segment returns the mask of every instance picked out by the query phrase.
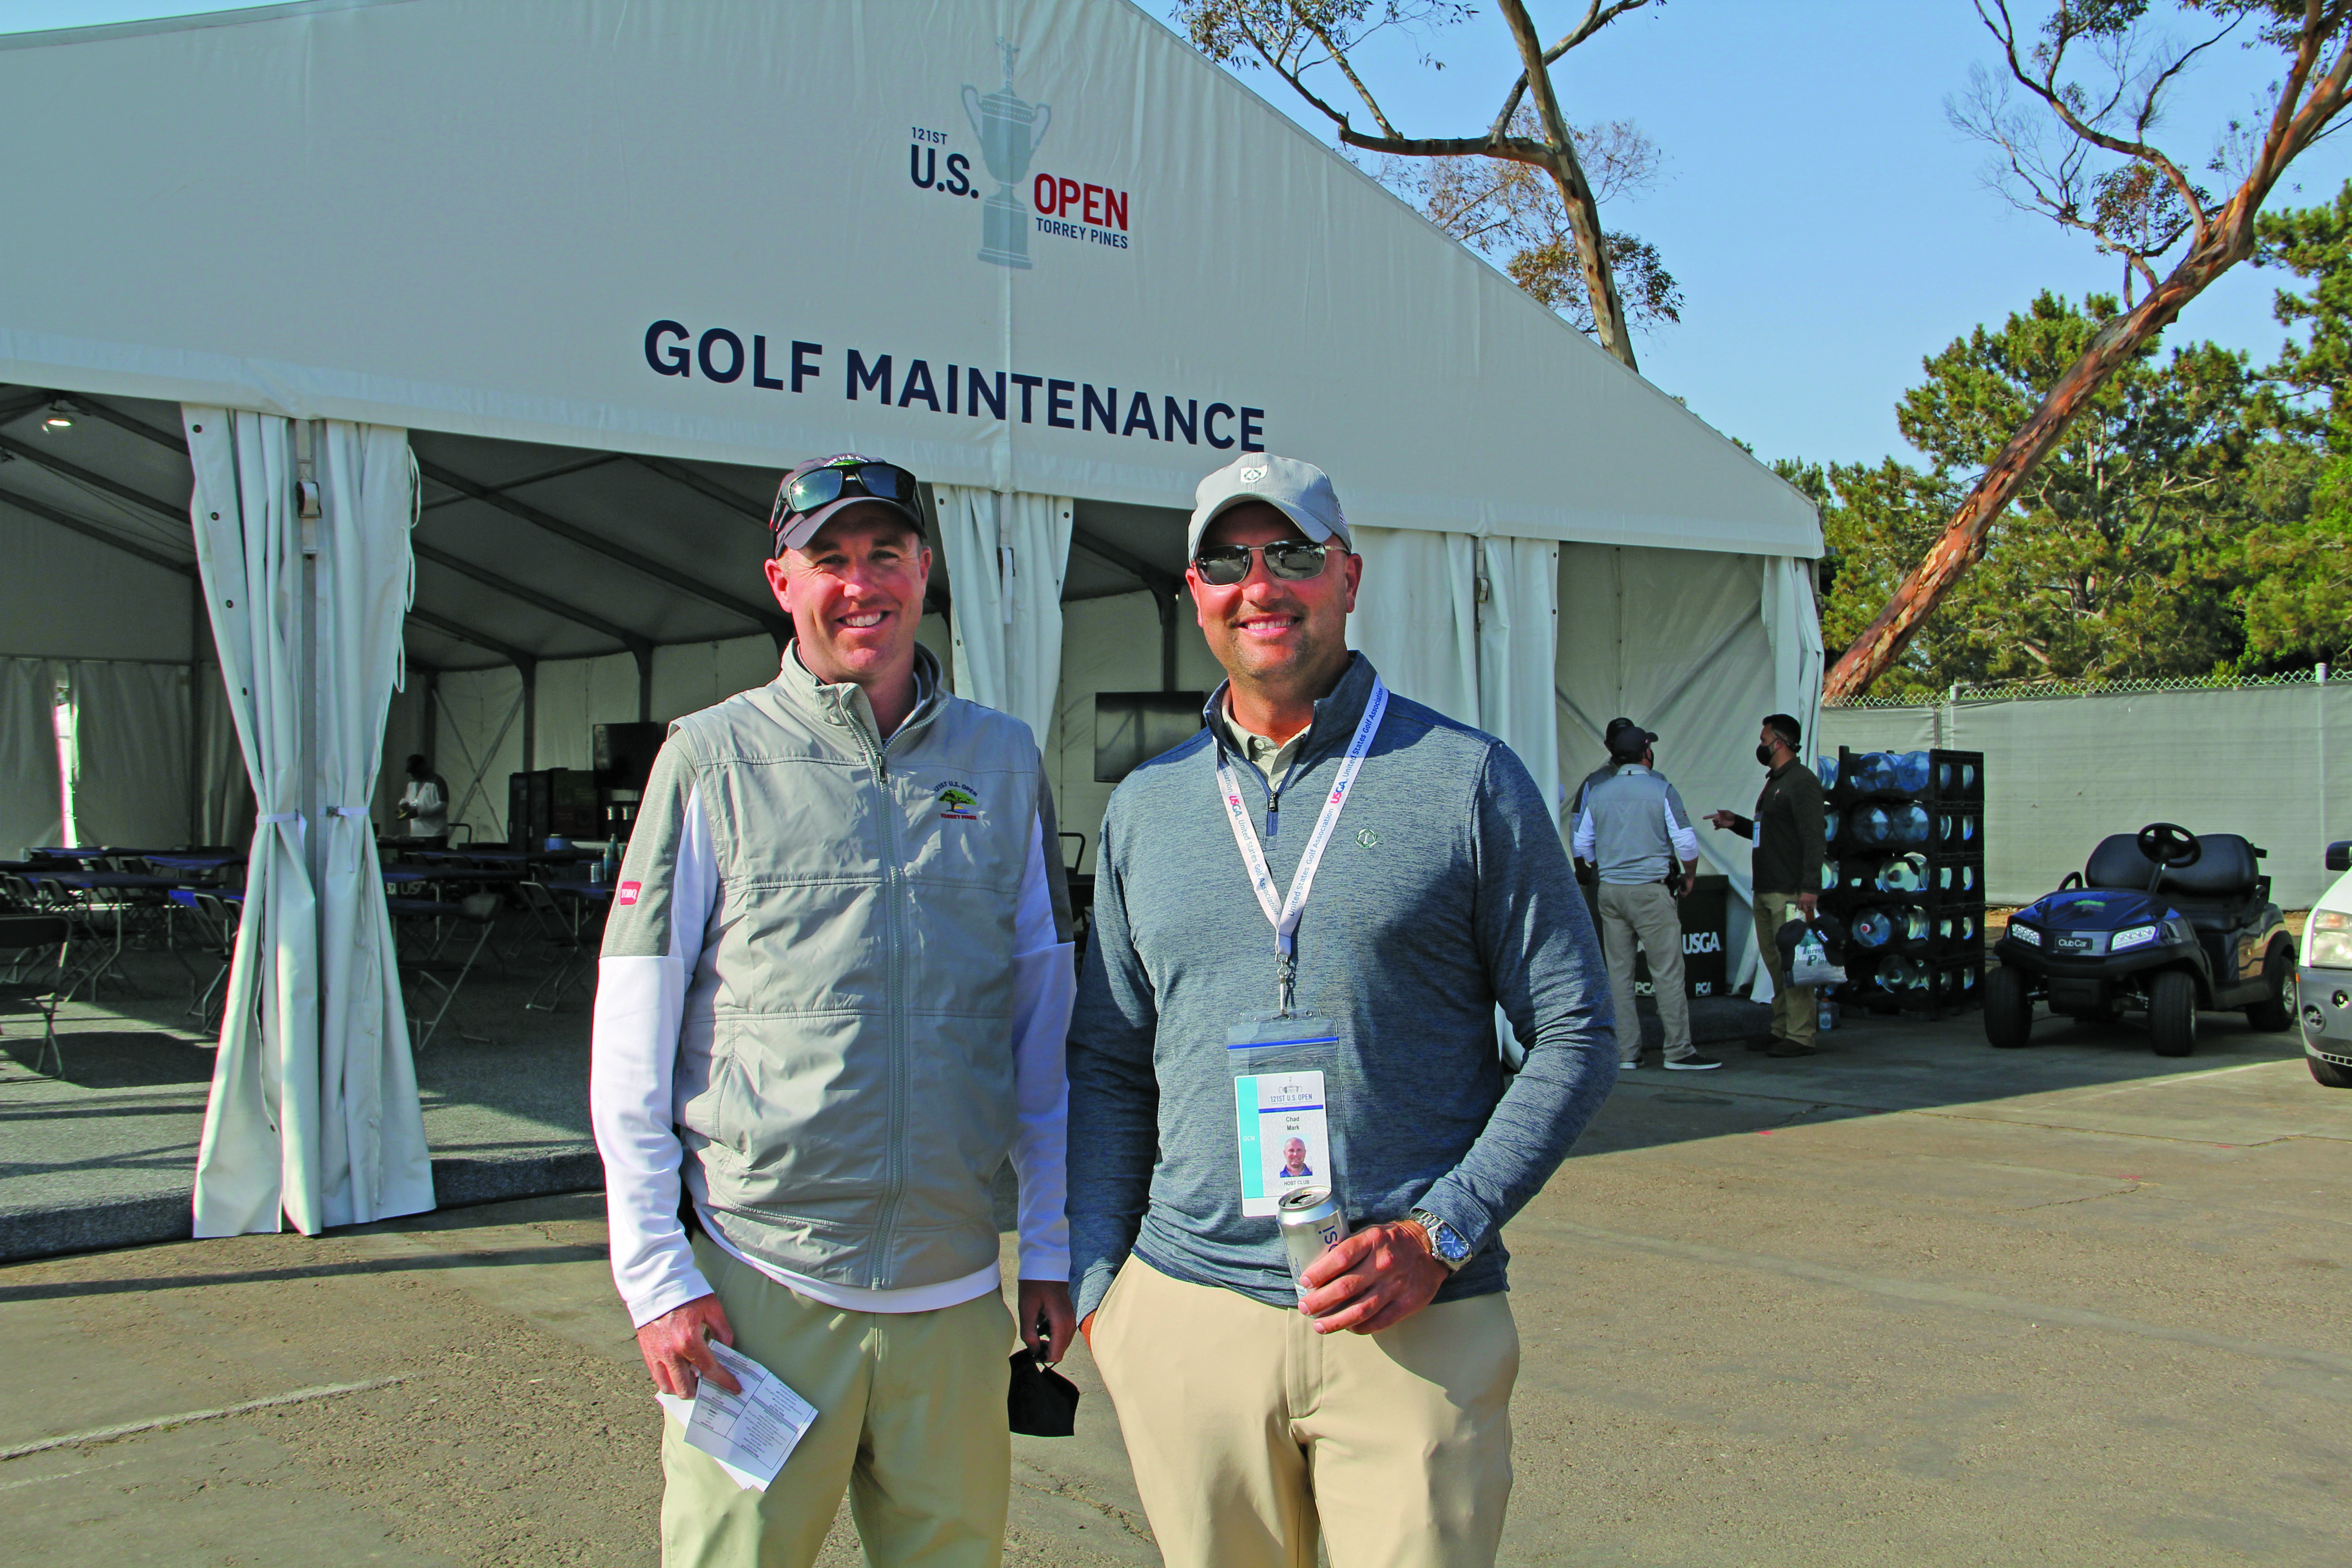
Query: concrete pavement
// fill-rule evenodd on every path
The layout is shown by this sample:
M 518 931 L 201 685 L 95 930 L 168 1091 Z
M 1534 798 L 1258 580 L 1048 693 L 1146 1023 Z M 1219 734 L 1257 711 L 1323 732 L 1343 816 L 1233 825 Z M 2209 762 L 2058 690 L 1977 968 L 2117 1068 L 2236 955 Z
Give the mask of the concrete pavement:
M 2312 1083 L 2291 1042 L 2211 1016 L 2197 1058 L 2160 1061 L 2136 1031 L 2045 1025 L 2035 1050 L 1991 1052 L 1972 1020 L 1841 1030 L 1821 1058 L 1785 1063 L 1743 1053 L 1713 1075 L 1629 1074 L 1572 1161 L 1508 1233 L 1525 1364 L 1515 1409 L 1517 1482 L 1504 1559 L 1514 1563 L 2342 1563 L 2351 1552 L 2352 1343 L 2344 1337 L 2352 1097 Z M 0 1458 L 0 1560 L 34 1563 L 68 1552 L 127 1563 L 650 1563 L 655 1556 L 657 1416 L 604 1271 L 600 1200 L 586 1195 L 493 1205 L 317 1239 L 269 1236 L 40 1260 L 0 1268 L 0 1449 L 270 1399 L 243 1412 Z M 1087 1391 L 1075 1440 L 1018 1439 L 1010 1562 L 1081 1565 L 1155 1562 L 1109 1411 L 1081 1351 L 1067 1368 Z M 825 1561 L 858 1560 L 840 1523 Z

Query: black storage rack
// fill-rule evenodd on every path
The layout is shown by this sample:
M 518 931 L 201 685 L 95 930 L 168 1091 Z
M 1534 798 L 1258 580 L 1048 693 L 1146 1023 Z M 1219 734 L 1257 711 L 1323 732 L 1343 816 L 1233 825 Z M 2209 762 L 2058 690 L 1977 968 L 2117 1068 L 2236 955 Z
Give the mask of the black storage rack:
M 1836 781 L 1826 795 L 1837 829 L 1828 839 L 1822 906 L 1847 927 L 1846 982 L 1833 992 L 1842 1003 L 1878 1013 L 1903 1012 L 1941 1018 L 1978 1005 L 1985 968 L 1984 760 L 1982 752 L 1929 749 L 1926 787 L 1907 792 L 1895 787 L 1864 791 L 1858 780 L 1864 760 L 1874 754 L 1839 748 Z M 1919 808 L 1927 816 L 1927 842 L 1864 847 L 1857 839 L 1854 815 L 1874 805 L 1892 809 Z M 1850 934 L 1854 916 L 1875 908 L 1897 921 L 1897 934 L 1883 947 L 1864 950 Z M 1883 868 L 1907 854 L 1921 858 L 1924 885 L 1916 889 L 1882 889 L 1878 884 Z M 1921 971 L 1919 984 L 1889 984 L 1889 959 L 1907 960 Z

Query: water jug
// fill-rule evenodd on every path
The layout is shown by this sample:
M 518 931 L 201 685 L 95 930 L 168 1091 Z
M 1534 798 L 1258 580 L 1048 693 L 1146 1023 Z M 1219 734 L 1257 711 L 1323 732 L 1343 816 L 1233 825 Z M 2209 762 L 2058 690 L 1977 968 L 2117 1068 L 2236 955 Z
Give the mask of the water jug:
M 1834 755 L 1820 755 L 1817 759 L 1815 771 L 1825 791 L 1833 790 L 1837 784 L 1839 773 L 1837 759 Z
M 1826 845 L 1834 845 L 1837 839 L 1841 817 L 1840 812 L 1834 806 L 1824 810 L 1824 840 Z
M 1856 911 L 1850 925 L 1850 936 L 1856 946 L 1865 949 L 1884 948 L 1895 936 L 1895 922 L 1888 911 L 1874 907 Z
M 1958 821 L 1958 840 L 1964 846 L 1976 841 L 1979 825 L 1977 816 L 1972 813 L 1960 815 Z
M 1916 906 L 1893 910 L 1895 931 L 1898 938 L 1914 942 L 1925 941 L 1927 933 L 1928 922 L 1925 910 Z
M 1916 960 L 1902 954 L 1889 954 L 1880 962 L 1878 977 L 1883 987 L 1890 992 L 1908 992 L 1924 988 L 1927 973 Z
M 1895 785 L 1904 793 L 1915 795 L 1927 791 L 1930 773 L 1930 760 L 1927 752 L 1921 751 L 1903 753 L 1894 758 Z
M 1929 842 L 1930 824 L 1928 814 L 1923 805 L 1914 802 L 1892 807 L 1887 814 L 1894 831 L 1894 840 L 1905 846 L 1924 847 Z
M 1823 891 L 1832 890 L 1838 886 L 1839 873 L 1836 862 L 1832 859 L 1825 858 L 1822 865 L 1820 885 Z
M 1854 808 L 1847 818 L 1848 833 L 1854 846 L 1864 849 L 1883 848 L 1893 840 L 1893 829 L 1887 809 L 1875 804 Z
M 1921 890 L 1926 887 L 1927 873 L 1924 858 L 1916 853 L 1890 858 L 1877 865 L 1873 879 L 1874 889 L 1882 892 L 1906 892 Z
M 1954 788 L 1956 777 L 1954 764 L 1948 760 L 1935 764 L 1936 791 L 1940 795 L 1949 795 Z
M 1866 795 L 1891 793 L 1895 788 L 1895 763 L 1892 756 L 1885 752 L 1869 752 L 1859 760 L 1854 784 L 1860 792 Z

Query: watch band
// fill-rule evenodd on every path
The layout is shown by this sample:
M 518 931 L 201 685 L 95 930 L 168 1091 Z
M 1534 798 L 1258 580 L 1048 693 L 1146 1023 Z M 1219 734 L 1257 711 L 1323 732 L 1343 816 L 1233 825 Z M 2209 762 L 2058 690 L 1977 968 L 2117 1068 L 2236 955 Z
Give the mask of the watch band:
M 1427 1238 L 1432 1255 L 1452 1273 L 1459 1271 L 1471 1258 L 1473 1252 L 1465 1239 L 1441 1217 L 1424 1208 L 1415 1208 L 1407 1217 L 1421 1227 Z

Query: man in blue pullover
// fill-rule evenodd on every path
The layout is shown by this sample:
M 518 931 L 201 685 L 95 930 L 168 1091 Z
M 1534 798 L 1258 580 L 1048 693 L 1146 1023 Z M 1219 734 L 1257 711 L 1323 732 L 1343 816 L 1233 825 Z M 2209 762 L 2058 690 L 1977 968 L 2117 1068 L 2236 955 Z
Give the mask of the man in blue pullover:
M 1181 1568 L 1294 1568 L 1315 1561 L 1318 1533 L 1334 1565 L 1492 1563 L 1510 1487 L 1508 1399 L 1519 1361 L 1499 1228 L 1547 1182 L 1613 1082 L 1617 1057 L 1606 976 L 1584 901 L 1538 785 L 1502 742 L 1389 692 L 1344 636 L 1363 567 L 1327 476 L 1306 463 L 1251 452 L 1202 481 L 1187 540 L 1197 621 L 1230 679 L 1209 700 L 1203 733 L 1137 770 L 1113 795 L 1103 828 L 1094 927 L 1069 1040 L 1069 1213 L 1076 1308 L 1120 1418 L 1138 1486 L 1165 1561 Z M 1293 1281 L 1274 1210 L 1295 1163 L 1331 1184 L 1352 1233 Z M 1527 1053 L 1507 1076 L 1493 1025 L 1498 1003 Z

